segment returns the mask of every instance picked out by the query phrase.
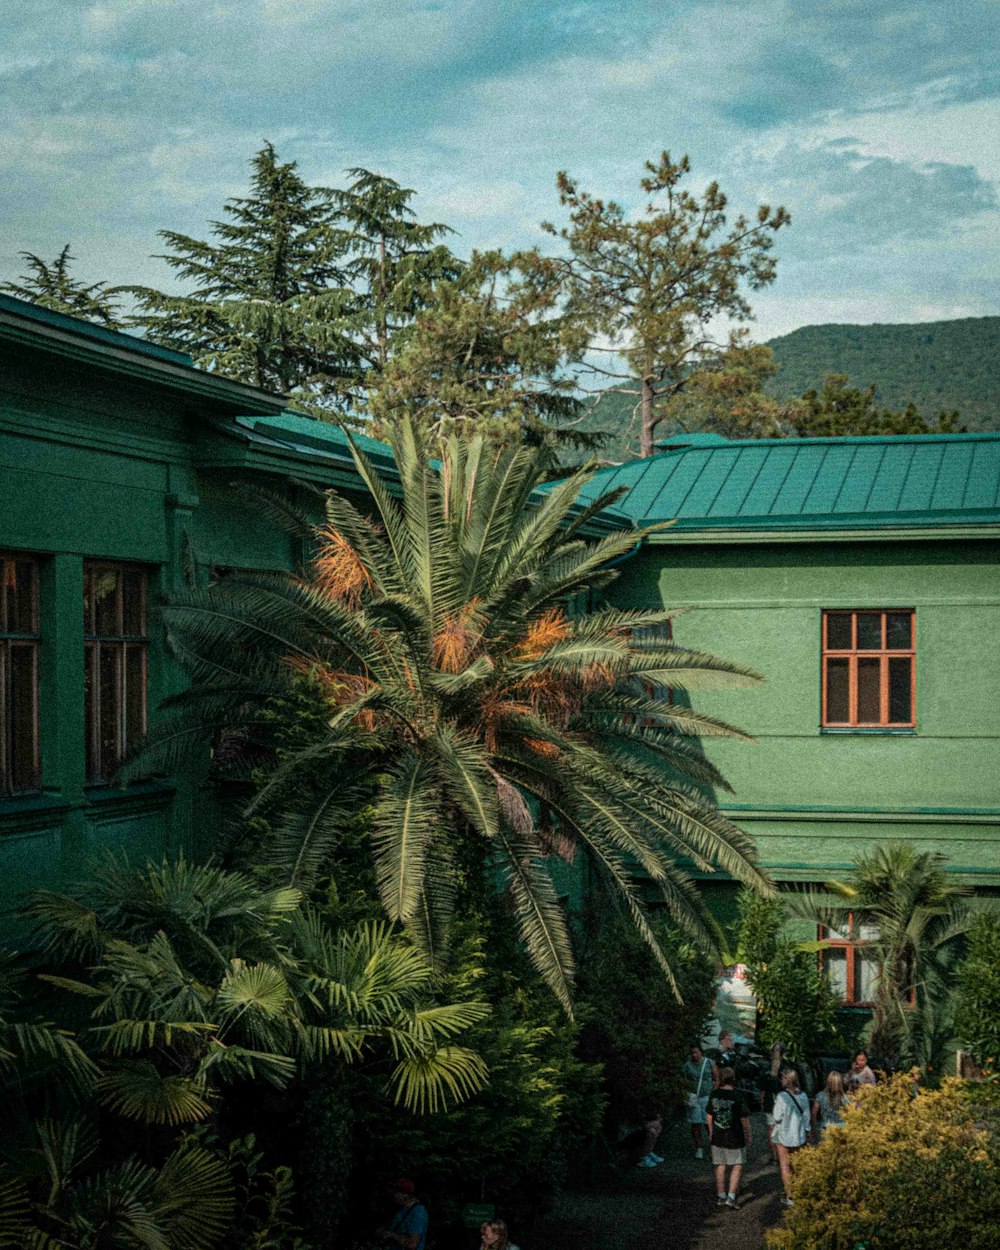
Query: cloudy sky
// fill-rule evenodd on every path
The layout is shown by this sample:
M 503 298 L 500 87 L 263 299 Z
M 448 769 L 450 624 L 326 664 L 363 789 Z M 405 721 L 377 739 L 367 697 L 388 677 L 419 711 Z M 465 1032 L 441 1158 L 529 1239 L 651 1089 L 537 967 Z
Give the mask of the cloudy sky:
M 419 190 L 419 215 L 455 226 L 458 249 L 539 243 L 538 221 L 558 217 L 553 175 L 567 168 L 584 187 L 634 206 L 642 162 L 664 149 L 690 153 L 697 182 L 718 178 L 735 209 L 783 202 L 794 224 L 779 236 L 779 281 L 755 300 L 760 338 L 823 321 L 912 321 L 1000 313 L 1000 26 L 992 0 L 578 0 L 33 0 L 0 16 L 4 122 L 0 130 L 0 279 L 17 276 L 21 249 L 51 256 L 71 241 L 82 278 L 170 284 L 166 266 L 151 258 L 161 226 L 202 236 L 226 197 L 244 191 L 248 157 L 268 139 L 312 181 L 336 185 L 347 166 L 376 168 Z

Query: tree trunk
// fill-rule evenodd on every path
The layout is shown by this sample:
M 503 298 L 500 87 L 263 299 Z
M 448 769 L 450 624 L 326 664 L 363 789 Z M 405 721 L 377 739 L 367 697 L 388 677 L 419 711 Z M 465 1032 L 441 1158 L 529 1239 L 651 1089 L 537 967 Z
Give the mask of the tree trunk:
M 641 423 L 640 436 L 640 457 L 647 458 L 654 454 L 654 411 L 653 406 L 654 396 L 652 384 L 647 377 L 641 381 L 640 404 Z

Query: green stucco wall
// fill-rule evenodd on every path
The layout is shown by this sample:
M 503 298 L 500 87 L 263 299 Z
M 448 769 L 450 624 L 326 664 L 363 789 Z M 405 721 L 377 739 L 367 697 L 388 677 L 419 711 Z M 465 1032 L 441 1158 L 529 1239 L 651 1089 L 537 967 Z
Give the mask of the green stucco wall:
M 995 641 L 1000 633 L 1000 542 L 923 541 L 651 545 L 622 565 L 613 596 L 633 606 L 655 604 L 692 609 L 675 621 L 676 641 L 756 666 L 766 676 L 763 687 L 696 694 L 694 705 L 752 732 L 754 744 L 709 738 L 704 746 L 736 791 L 717 799 L 759 841 L 762 860 L 778 878 L 816 878 L 818 869 L 846 869 L 871 842 L 900 837 L 943 852 L 954 869 L 979 886 L 1000 886 L 1000 658 Z M 824 609 L 895 607 L 916 609 L 917 725 L 914 732 L 820 732 L 821 613 Z

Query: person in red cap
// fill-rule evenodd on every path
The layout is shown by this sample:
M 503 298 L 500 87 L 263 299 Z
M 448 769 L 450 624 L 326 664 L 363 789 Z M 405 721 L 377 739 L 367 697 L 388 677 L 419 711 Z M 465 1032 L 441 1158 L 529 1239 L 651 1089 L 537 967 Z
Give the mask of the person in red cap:
M 427 1210 L 417 1197 L 415 1184 L 410 1178 L 399 1178 L 391 1183 L 389 1188 L 398 1209 L 388 1227 L 382 1231 L 383 1244 L 391 1250 L 425 1250 L 429 1218 Z

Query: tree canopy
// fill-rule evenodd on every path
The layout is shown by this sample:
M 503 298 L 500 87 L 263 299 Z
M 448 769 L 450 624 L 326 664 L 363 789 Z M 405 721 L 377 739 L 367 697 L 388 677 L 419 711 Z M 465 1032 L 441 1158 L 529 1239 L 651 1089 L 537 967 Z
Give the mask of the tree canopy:
M 117 296 L 119 289 L 102 282 L 87 284 L 72 276 L 71 268 L 74 258 L 70 253 L 70 244 L 66 244 L 53 262 L 49 263 L 31 252 L 18 253 L 26 261 L 27 272 L 16 281 L 0 284 L 1 291 L 51 310 L 97 323 L 109 329 L 122 328 L 121 305 Z
M 773 236 L 791 220 L 785 209 L 761 204 L 752 218 L 740 215 L 728 223 L 728 199 L 714 180 L 699 197 L 682 185 L 691 172 L 687 155 L 674 162 L 666 151 L 656 163 L 647 161 L 640 187 L 648 198 L 642 212 L 633 216 L 618 202 L 602 200 L 583 190 L 563 171 L 556 180 L 561 204 L 569 211 L 569 224 L 562 227 L 543 222 L 543 230 L 564 242 L 567 255 L 550 259 L 536 256 L 538 266 L 555 268 L 565 282 L 565 309 L 581 336 L 576 348 L 587 347 L 594 375 L 615 383 L 618 391 L 635 396 L 639 417 L 639 455 L 653 455 L 656 430 L 668 416 L 670 401 L 705 372 L 715 371 L 726 358 L 727 341 L 719 341 L 715 327 L 721 318 L 738 325 L 752 318 L 747 293 L 771 284 L 776 276 Z

